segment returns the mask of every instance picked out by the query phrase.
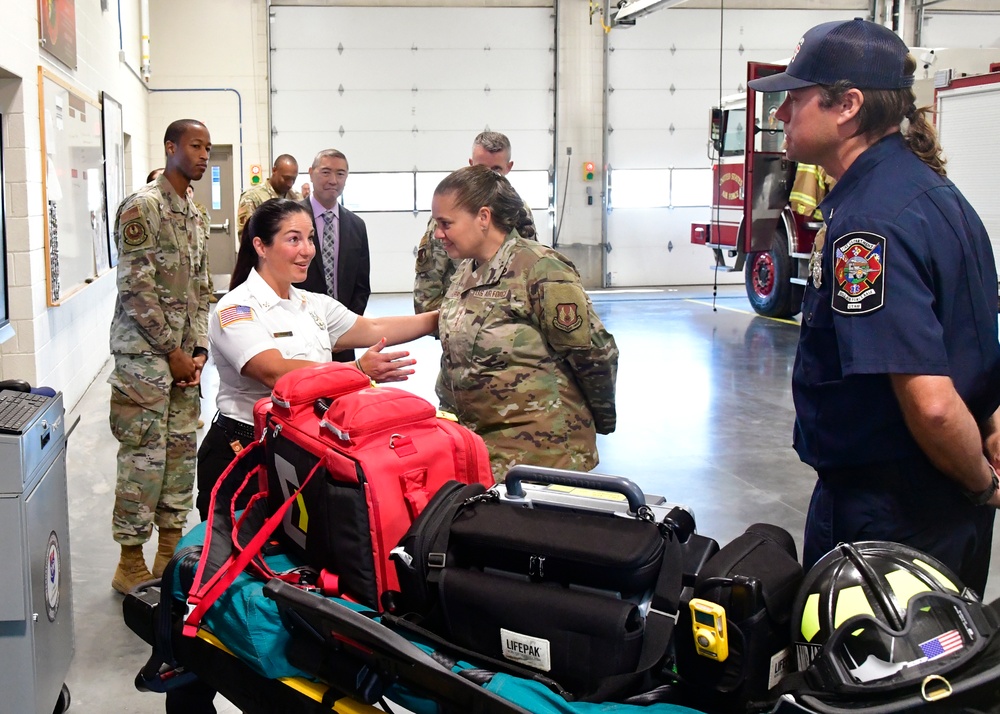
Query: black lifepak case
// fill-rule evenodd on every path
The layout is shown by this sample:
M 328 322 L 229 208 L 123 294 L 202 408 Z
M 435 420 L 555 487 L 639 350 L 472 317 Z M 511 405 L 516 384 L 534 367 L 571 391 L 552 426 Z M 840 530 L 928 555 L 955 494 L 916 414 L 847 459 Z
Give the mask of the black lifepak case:
M 754 524 L 706 562 L 690 590 L 686 589 L 681 604 L 675 638 L 677 671 L 696 706 L 710 707 L 714 711 L 745 711 L 747 702 L 764 700 L 783 675 L 794 668 L 794 654 L 791 641 L 790 624 L 792 605 L 803 578 L 803 572 L 792 536 L 782 528 L 769 524 Z M 726 610 L 729 655 L 725 661 L 719 662 L 697 654 L 692 629 L 690 602 L 695 597 L 720 605 Z

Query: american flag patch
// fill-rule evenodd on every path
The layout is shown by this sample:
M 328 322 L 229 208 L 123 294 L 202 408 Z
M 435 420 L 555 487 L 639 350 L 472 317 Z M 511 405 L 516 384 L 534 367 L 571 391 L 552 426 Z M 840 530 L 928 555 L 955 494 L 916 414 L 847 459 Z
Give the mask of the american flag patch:
M 963 648 L 963 640 L 959 631 L 956 629 L 940 635 L 919 645 L 924 654 L 929 660 L 949 654 Z
M 224 308 L 218 312 L 220 327 L 224 328 L 236 322 L 243 320 L 253 320 L 253 315 L 252 310 L 249 306 L 239 305 L 234 305 Z

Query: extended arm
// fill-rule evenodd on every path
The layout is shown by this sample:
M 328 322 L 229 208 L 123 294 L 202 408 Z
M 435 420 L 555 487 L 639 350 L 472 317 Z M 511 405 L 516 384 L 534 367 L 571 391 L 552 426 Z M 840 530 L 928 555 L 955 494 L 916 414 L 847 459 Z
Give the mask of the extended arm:
M 394 345 L 410 341 L 429 334 L 437 327 L 438 311 L 434 311 L 418 315 L 369 318 L 360 315 L 352 327 L 337 340 L 335 349 L 362 348 L 374 345 L 384 338 L 387 345 Z

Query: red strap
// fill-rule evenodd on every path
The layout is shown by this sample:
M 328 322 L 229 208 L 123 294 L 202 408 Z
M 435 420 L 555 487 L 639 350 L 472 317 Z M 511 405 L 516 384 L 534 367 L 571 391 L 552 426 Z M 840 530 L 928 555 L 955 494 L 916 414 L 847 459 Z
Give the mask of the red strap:
M 242 467 L 244 459 L 247 459 L 256 454 L 257 449 L 262 448 L 259 441 L 255 441 L 246 448 L 241 450 L 219 478 L 213 487 L 210 499 L 210 506 L 206 523 L 205 537 L 203 543 L 203 553 L 207 553 L 210 544 L 215 518 L 215 506 L 217 499 L 217 492 L 230 477 L 232 473 L 238 466 Z M 202 582 L 207 564 L 207 559 L 201 558 L 190 590 L 189 603 L 193 597 L 196 603 L 202 593 Z M 244 479 L 244 485 L 249 479 L 251 474 L 256 474 L 258 469 L 252 469 Z M 229 559 L 222 567 L 228 567 Z
M 188 598 L 188 611 L 183 629 L 184 636 L 196 636 L 198 627 L 205 613 L 260 551 L 282 520 L 285 514 L 316 472 L 324 465 L 324 460 L 320 459 L 297 490 L 269 517 L 236 559 L 229 558 L 220 570 L 197 599 Z
M 402 473 L 399 478 L 402 492 L 408 509 L 411 523 L 423 511 L 432 496 L 427 487 L 427 468 L 419 468 Z
M 320 573 L 317 581 L 317 585 L 325 597 L 335 597 L 340 595 L 339 582 L 339 576 L 336 574 L 324 569 Z

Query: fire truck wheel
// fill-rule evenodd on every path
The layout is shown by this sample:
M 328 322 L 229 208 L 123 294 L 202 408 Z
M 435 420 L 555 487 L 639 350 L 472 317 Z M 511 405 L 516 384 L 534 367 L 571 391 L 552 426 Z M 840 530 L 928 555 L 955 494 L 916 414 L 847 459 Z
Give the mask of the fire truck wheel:
M 770 250 L 751 253 L 747 256 L 745 267 L 745 285 L 748 298 L 754 311 L 762 316 L 784 318 L 790 317 L 800 312 L 802 292 L 799 285 L 794 285 L 790 282 L 792 263 L 788 249 L 788 242 L 783 230 L 779 228 L 775 232 Z

